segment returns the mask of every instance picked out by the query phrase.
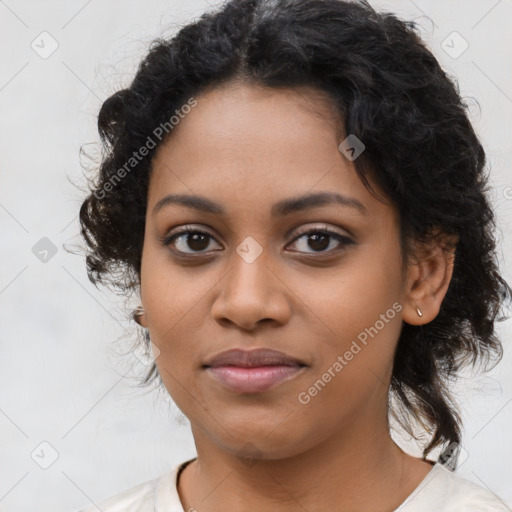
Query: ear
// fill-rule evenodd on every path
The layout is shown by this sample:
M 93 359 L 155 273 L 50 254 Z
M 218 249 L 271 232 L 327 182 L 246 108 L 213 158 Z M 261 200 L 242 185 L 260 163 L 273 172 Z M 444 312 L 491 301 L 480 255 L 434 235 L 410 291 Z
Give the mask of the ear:
M 134 310 L 133 315 L 133 320 L 139 325 L 145 328 L 147 328 L 147 323 L 146 316 L 144 310 L 140 305 L 139 307 L 138 307 Z
M 407 275 L 404 293 L 403 310 L 403 320 L 412 325 L 421 325 L 426 324 L 435 319 L 438 314 L 452 277 L 455 258 L 455 247 L 458 240 L 458 236 L 449 236 L 442 233 L 439 229 L 435 229 L 431 240 L 422 244 L 414 243 L 414 253 L 413 262 L 407 267 Z M 421 310 L 422 316 L 418 315 L 417 308 Z

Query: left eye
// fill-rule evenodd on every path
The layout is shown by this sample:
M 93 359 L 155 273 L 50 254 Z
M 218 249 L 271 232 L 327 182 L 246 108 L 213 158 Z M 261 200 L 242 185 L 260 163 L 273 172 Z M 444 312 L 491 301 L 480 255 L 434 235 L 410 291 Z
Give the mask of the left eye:
M 302 244 L 304 249 L 306 245 L 313 250 L 313 254 L 317 252 L 328 252 L 329 247 L 331 244 L 333 238 L 338 242 L 338 246 L 343 245 L 349 245 L 353 243 L 350 239 L 337 233 L 327 230 L 314 229 L 303 233 L 297 237 L 294 241 L 295 242 L 305 238 L 306 242 Z M 301 252 L 309 252 L 307 251 L 298 251 Z

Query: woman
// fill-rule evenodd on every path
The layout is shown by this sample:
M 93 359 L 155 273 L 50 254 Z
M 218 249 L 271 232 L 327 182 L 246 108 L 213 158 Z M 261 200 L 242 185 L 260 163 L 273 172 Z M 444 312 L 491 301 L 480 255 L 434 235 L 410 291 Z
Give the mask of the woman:
M 499 361 L 502 348 L 492 326 L 510 289 L 499 273 L 495 251 L 494 216 L 486 194 L 485 153 L 473 130 L 455 86 L 417 35 L 413 24 L 373 10 L 369 4 L 333 0 L 233 0 L 183 28 L 173 39 L 155 41 L 130 86 L 105 100 L 97 120 L 106 153 L 80 211 L 82 234 L 89 247 L 87 263 L 90 280 L 140 294 L 141 306 L 134 313 L 156 360 L 145 381 L 159 380 L 190 422 L 198 454 L 155 480 L 146 482 L 97 504 L 102 511 L 250 511 L 505 511 L 508 506 L 491 492 L 452 473 L 461 445 L 461 423 L 447 387 L 462 366 L 485 359 Z M 429 435 L 421 459 L 407 454 L 390 438 L 389 412 L 411 433 Z M 426 458 L 435 450 L 443 451 L 437 461 Z

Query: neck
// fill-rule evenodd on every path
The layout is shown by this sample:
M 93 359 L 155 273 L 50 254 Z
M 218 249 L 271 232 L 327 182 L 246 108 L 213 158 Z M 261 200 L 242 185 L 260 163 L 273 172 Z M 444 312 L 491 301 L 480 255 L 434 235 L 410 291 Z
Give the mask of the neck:
M 379 430 L 372 421 L 363 421 L 345 430 L 341 435 L 321 441 L 308 450 L 285 458 L 271 459 L 272 454 L 265 454 L 252 461 L 242 460 L 230 451 L 223 449 L 199 432 L 193 431 L 198 454 L 197 460 L 187 466 L 181 475 L 178 490 L 185 510 L 197 510 L 201 512 L 247 512 L 255 510 L 278 510 L 282 512 L 338 510 L 388 512 L 394 510 L 407 498 L 431 469 L 431 465 L 404 453 L 391 439 L 386 421 Z

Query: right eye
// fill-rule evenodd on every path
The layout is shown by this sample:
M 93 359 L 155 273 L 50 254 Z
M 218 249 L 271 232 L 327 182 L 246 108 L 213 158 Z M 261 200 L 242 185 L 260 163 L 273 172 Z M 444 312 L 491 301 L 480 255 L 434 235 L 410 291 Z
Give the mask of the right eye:
M 205 252 L 209 244 L 210 240 L 214 240 L 213 236 L 207 232 L 188 226 L 183 229 L 169 236 L 166 236 L 162 241 L 162 245 L 169 247 L 174 251 L 183 254 L 192 254 L 196 253 L 200 254 Z M 185 249 L 191 249 L 190 253 Z

